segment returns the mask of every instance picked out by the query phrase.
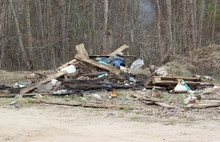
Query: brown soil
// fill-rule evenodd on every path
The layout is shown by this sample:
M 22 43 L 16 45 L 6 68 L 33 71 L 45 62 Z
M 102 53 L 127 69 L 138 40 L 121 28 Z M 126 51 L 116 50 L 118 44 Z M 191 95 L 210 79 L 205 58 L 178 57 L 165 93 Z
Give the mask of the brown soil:
M 98 109 L 69 107 L 50 105 L 39 105 L 31 107 L 18 109 L 11 107 L 0 106 L 0 122 L 0 142 L 58 142 L 62 141 L 69 142 L 76 141 L 78 142 L 83 141 L 98 142 L 96 141 L 119 142 L 185 142 L 218 142 L 220 138 L 219 134 L 220 132 L 219 127 L 220 125 L 219 116 L 217 120 L 206 119 L 205 116 L 199 119 L 190 120 L 185 118 L 177 119 L 175 116 L 167 118 L 161 118 L 144 114 L 138 114 L 134 112 L 128 112 L 113 110 Z

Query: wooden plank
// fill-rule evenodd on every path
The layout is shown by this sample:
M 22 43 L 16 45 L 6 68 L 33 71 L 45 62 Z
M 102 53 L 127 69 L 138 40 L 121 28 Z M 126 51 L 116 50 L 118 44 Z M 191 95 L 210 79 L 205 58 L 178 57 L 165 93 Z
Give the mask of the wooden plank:
M 88 58 L 85 58 L 81 57 L 78 53 L 75 57 L 75 59 L 76 59 L 83 62 L 90 64 L 94 66 L 108 71 L 118 76 L 122 73 L 122 71 L 117 69 L 111 65 L 107 66 L 97 62 Z
M 70 64 L 76 63 L 78 61 L 75 59 L 72 60 L 62 65 L 55 70 L 58 71 L 65 67 L 66 67 Z
M 86 65 L 85 63 L 81 62 L 80 61 L 78 65 L 77 63 L 77 67 L 78 67 L 82 69 L 87 73 L 91 73 L 89 72 L 95 73 L 98 71 L 90 66 L 92 65 Z
M 210 103 L 206 102 L 208 103 L 204 103 L 198 104 L 199 103 L 194 104 L 190 104 L 185 107 L 187 108 L 196 108 L 200 109 L 212 107 L 219 107 L 220 106 L 220 102 L 212 103 Z
M 112 56 L 118 55 L 123 56 L 124 55 L 123 51 L 128 48 L 130 47 L 126 45 L 124 45 L 120 47 L 111 53 L 107 55 Z
M 201 81 L 201 78 L 191 77 L 182 77 L 168 76 L 154 76 L 154 78 L 160 78 L 162 80 L 178 80 L 191 81 Z
M 153 82 L 154 85 L 177 85 L 178 81 L 174 82 L 175 81 L 159 81 L 157 82 Z M 188 85 L 199 85 L 203 82 L 195 82 L 183 81 Z
M 139 98 L 140 101 L 148 105 L 156 105 L 166 108 L 170 108 L 168 109 L 172 108 L 176 108 L 175 107 L 170 105 L 166 103 L 161 101 L 151 100 L 152 99 Z
M 90 58 L 102 57 L 106 57 L 107 58 L 112 56 L 109 55 L 89 55 Z M 123 55 L 123 57 L 136 57 L 136 55 Z
M 25 94 L 33 90 L 41 85 L 50 81 L 53 79 L 59 78 L 60 77 L 68 73 L 66 72 L 68 71 L 64 71 L 57 73 L 49 76 L 41 81 L 34 84 L 30 84 L 30 85 L 20 90 L 21 95 L 22 94 Z
M 89 58 L 89 56 L 85 48 L 84 44 L 79 44 L 81 45 L 77 45 L 76 48 L 77 51 L 81 58 L 87 58 L 85 59 Z
M 70 102 L 58 101 L 42 100 L 29 100 L 30 103 L 43 103 L 48 104 L 59 105 L 74 106 L 88 107 L 93 108 L 104 108 L 109 109 L 107 108 L 116 109 L 124 109 L 124 108 L 129 106 L 110 105 L 105 104 L 101 104 L 90 103 L 74 102 Z M 133 107 L 129 107 L 131 109 L 139 109 L 141 108 Z
M 51 93 L 32 93 L 28 94 L 16 94 L 4 95 L 0 95 L 0 98 L 12 98 L 18 95 L 22 96 L 23 97 L 33 97 L 39 95 L 43 95 L 41 96 L 47 95 L 51 95 Z

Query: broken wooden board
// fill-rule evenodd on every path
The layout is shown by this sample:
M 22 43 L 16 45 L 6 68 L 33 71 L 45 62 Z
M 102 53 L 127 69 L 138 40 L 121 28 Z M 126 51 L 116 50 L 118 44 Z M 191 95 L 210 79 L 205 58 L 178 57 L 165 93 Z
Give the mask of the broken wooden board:
M 168 104 L 164 102 L 150 99 L 143 98 L 139 98 L 140 101 L 148 105 L 157 105 L 162 107 L 172 109 L 170 108 L 175 108 L 175 107 Z
M 189 104 L 185 107 L 188 108 L 193 108 L 202 109 L 212 107 L 220 107 L 220 100 L 201 100 L 196 103 L 194 104 Z
M 32 84 L 31 84 L 24 88 L 20 90 L 20 94 L 25 94 L 33 90 L 41 85 L 50 81 L 53 79 L 54 79 L 58 78 L 67 74 L 67 71 L 64 71 L 51 75 L 44 79 L 39 82 Z
M 76 50 L 80 56 L 81 58 L 85 58 L 85 59 L 89 58 L 89 56 L 85 48 L 84 44 L 81 44 L 76 46 Z
M 63 68 L 67 67 L 68 65 L 76 63 L 78 61 L 75 59 L 72 60 L 62 65 L 55 70 L 58 71 L 62 69 Z
M 86 107 L 95 108 L 103 108 L 110 109 L 108 108 L 115 109 L 123 109 L 128 106 L 115 105 L 101 104 L 90 103 L 74 102 L 57 101 L 55 101 L 43 100 L 39 99 L 41 100 L 29 100 L 30 103 L 43 103 L 48 104 L 59 105 L 74 106 Z M 128 107 L 131 109 L 141 109 L 138 107 Z
M 95 57 L 108 58 L 112 56 L 109 55 L 89 55 L 90 58 L 97 58 Z M 136 57 L 136 55 L 123 55 L 123 57 Z
M 145 86 L 146 88 L 150 88 L 154 86 L 158 86 L 167 87 L 168 89 L 172 89 L 177 85 L 180 80 L 184 80 L 185 83 L 191 87 L 199 86 L 200 85 L 204 83 L 202 82 L 201 78 L 189 77 L 183 77 L 167 76 L 154 76 L 152 77 L 148 80 L 145 82 Z
M 65 80 L 62 82 L 62 86 L 63 85 L 67 88 L 71 90 L 85 90 L 83 91 L 91 90 L 104 89 L 108 90 L 119 89 L 134 89 L 134 88 L 143 86 L 143 84 L 126 85 L 121 85 L 110 82 L 106 82 L 98 80 L 74 80 L 68 79 L 70 80 Z
M 128 48 L 130 47 L 126 45 L 124 45 L 120 47 L 111 53 L 107 55 L 109 56 L 113 56 L 118 55 L 123 56 L 124 55 L 123 51 Z
M 76 54 L 75 59 L 79 60 L 79 61 L 87 63 L 94 66 L 108 71 L 118 76 L 122 73 L 122 71 L 117 69 L 111 65 L 107 66 L 97 62 L 88 58 L 81 57 L 80 54 Z
M 92 65 L 89 65 L 83 62 L 79 61 L 79 64 L 75 65 L 78 67 L 82 69 L 84 70 L 82 71 L 85 71 L 87 73 L 95 73 L 98 71 L 94 68 L 90 66 Z

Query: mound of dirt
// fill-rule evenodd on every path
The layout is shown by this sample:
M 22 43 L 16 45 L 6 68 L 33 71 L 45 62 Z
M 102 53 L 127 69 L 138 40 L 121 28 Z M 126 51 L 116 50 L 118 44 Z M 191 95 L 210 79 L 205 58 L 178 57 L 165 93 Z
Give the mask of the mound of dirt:
M 193 55 L 192 53 L 194 60 L 193 64 L 195 67 L 194 73 L 195 71 L 198 74 L 208 75 L 217 76 L 220 74 L 220 45 L 210 45 L 210 46 L 200 49 L 193 51 Z
M 181 56 L 175 56 L 172 61 L 166 63 L 165 66 L 169 67 L 168 68 L 168 72 L 175 75 L 184 76 L 192 76 L 193 74 L 206 75 L 215 76 L 219 76 L 220 72 L 220 45 L 211 45 L 204 48 L 198 49 L 193 51 L 192 54 L 193 58 Z
M 178 76 L 183 76 L 190 77 L 194 74 L 192 74 L 192 69 L 193 71 L 195 67 L 190 63 L 175 61 L 171 61 L 173 62 L 169 62 L 164 65 L 168 68 L 167 69 L 169 74 L 172 74 Z

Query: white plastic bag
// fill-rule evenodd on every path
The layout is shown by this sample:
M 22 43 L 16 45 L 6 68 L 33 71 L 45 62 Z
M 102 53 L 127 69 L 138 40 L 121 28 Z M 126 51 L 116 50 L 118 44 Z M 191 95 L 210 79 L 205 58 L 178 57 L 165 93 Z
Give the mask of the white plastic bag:
M 144 61 L 140 59 L 138 59 L 134 61 L 131 65 L 130 69 L 138 70 L 139 69 L 144 65 Z
M 181 92 L 187 92 L 187 87 L 181 84 L 182 85 L 178 84 L 174 89 L 174 92 L 180 93 Z

